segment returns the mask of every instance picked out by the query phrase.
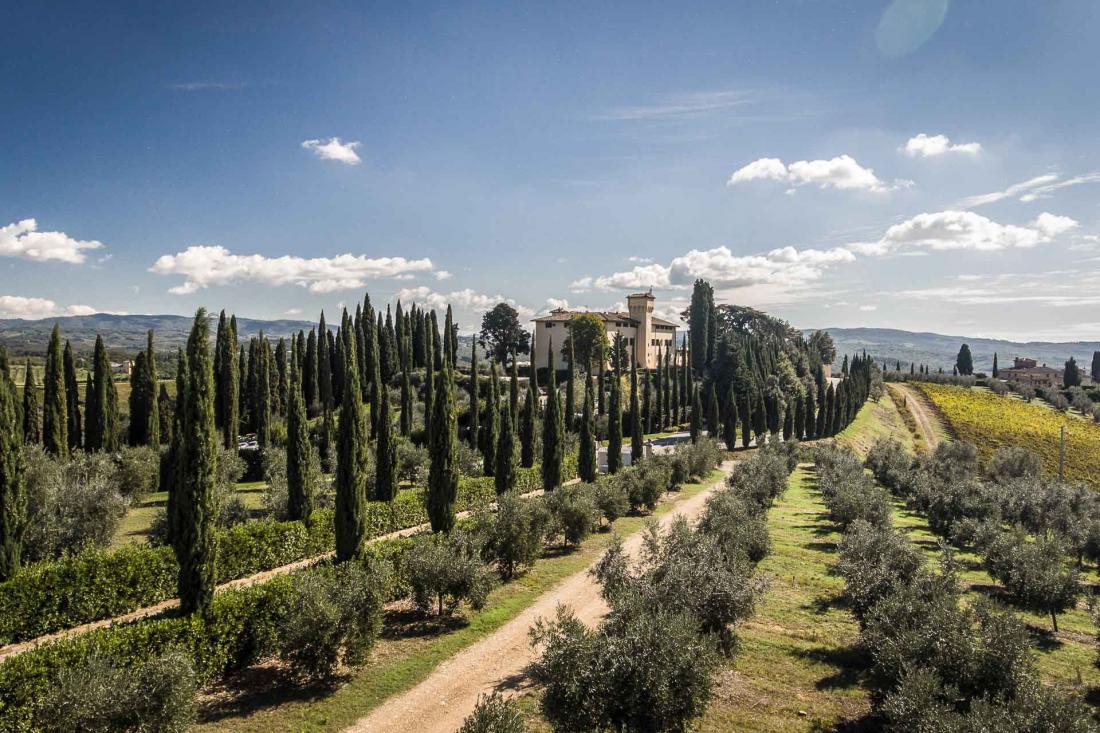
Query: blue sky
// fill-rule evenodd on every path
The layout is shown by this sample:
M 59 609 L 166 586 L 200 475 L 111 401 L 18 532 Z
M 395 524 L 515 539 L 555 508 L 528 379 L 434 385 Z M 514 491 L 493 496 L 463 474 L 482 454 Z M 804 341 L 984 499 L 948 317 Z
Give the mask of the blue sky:
M 762 3 L 98 3 L 25 3 L 6 10 L 0 85 L 0 315 L 39 317 L 85 311 L 188 313 L 201 304 L 253 317 L 309 317 L 362 297 L 455 303 L 464 329 L 475 328 L 485 307 L 508 298 L 527 315 L 558 305 L 608 307 L 635 290 L 652 287 L 665 314 L 683 306 L 695 276 L 712 280 L 722 300 L 767 308 L 801 326 L 882 326 L 963 334 L 1064 340 L 1100 338 L 1100 154 L 1096 45 L 1100 5 L 1090 0 L 986 3 L 921 0 L 840 3 L 804 1 Z

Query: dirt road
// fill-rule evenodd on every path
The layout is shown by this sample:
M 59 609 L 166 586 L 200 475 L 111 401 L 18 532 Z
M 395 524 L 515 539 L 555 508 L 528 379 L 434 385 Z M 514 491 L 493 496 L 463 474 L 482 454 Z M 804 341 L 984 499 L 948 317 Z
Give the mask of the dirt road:
M 553 617 L 558 604 L 565 604 L 571 607 L 579 620 L 592 625 L 609 610 L 600 596 L 598 585 L 586 569 L 567 578 L 542 596 L 530 607 L 492 634 L 442 663 L 425 679 L 415 687 L 384 702 L 348 729 L 348 733 L 381 733 L 393 731 L 416 731 L 420 733 L 454 733 L 473 709 L 480 694 L 499 689 L 524 687 L 531 683 L 523 672 L 535 656 L 529 645 L 528 631 L 539 617 Z M 720 486 L 733 464 L 727 461 L 722 467 L 724 474 L 722 479 L 693 497 L 678 502 L 671 511 L 661 516 L 659 522 L 663 527 L 680 515 L 692 521 L 699 516 L 708 497 Z M 638 531 L 623 543 L 628 553 L 636 554 L 641 547 L 642 533 Z
M 896 390 L 905 397 L 905 405 L 914 419 L 920 432 L 925 444 L 930 451 L 934 450 L 940 441 L 940 432 L 937 428 L 938 420 L 926 403 L 924 395 L 919 393 L 919 391 L 904 383 L 891 383 L 890 388 Z

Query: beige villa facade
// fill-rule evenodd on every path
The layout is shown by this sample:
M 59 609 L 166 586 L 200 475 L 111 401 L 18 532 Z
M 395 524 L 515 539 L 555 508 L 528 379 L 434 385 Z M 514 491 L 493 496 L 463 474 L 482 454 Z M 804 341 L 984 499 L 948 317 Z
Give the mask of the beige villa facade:
M 676 346 L 677 325 L 653 315 L 655 296 L 650 292 L 629 295 L 627 299 L 628 312 L 590 312 L 604 321 L 609 342 L 614 343 L 616 336 L 621 334 L 638 368 L 657 368 L 659 354 L 663 355 Z M 568 335 L 568 324 L 574 315 L 586 312 L 556 309 L 547 315 L 533 319 L 535 326 L 533 353 L 534 364 L 538 369 L 549 366 L 549 353 L 552 344 L 555 352 L 555 363 L 560 367 L 564 365 L 561 355 L 561 346 Z

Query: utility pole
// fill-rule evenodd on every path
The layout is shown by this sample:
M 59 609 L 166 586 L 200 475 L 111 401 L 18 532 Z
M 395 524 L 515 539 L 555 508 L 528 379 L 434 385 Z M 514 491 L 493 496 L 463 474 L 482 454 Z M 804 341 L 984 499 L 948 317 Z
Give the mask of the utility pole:
M 1065 450 L 1065 438 L 1066 428 L 1064 424 L 1063 424 L 1060 429 L 1059 461 L 1059 471 L 1058 473 L 1060 482 L 1064 482 L 1064 472 Z

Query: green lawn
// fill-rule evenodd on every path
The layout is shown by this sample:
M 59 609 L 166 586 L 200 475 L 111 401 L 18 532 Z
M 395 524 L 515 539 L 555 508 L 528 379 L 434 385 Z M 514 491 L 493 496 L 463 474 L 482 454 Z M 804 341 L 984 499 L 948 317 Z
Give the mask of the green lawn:
M 438 664 L 504 625 L 563 579 L 584 569 L 598 557 L 613 536 L 608 531 L 593 536 L 573 553 L 541 559 L 524 577 L 497 588 L 482 611 L 466 610 L 465 624 L 449 628 L 432 627 L 392 614 L 387 618 L 386 629 L 368 664 L 351 672 L 345 684 L 333 690 L 314 688 L 302 689 L 289 684 L 270 668 L 256 669 L 212 693 L 194 730 L 235 732 L 284 730 L 303 731 L 337 731 L 347 727 L 383 701 L 410 688 L 429 675 Z M 624 537 L 642 529 L 650 517 L 623 517 L 614 524 L 614 532 Z M 685 485 L 679 494 L 682 499 L 697 494 L 719 477 L 717 471 L 702 483 Z M 670 510 L 673 503 L 663 503 L 654 514 L 660 515 Z
M 120 523 L 111 544 L 116 547 L 124 544 L 144 542 L 158 512 L 166 505 L 167 492 L 155 492 L 148 495 L 137 505 L 130 508 Z M 244 482 L 237 484 L 237 492 L 246 508 L 255 512 L 262 508 L 265 482 Z

